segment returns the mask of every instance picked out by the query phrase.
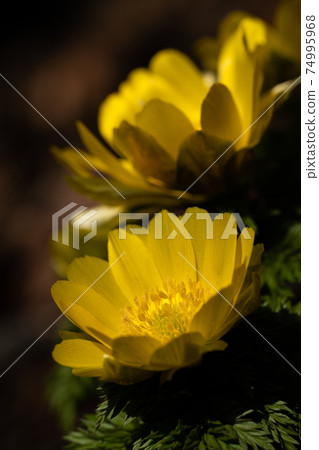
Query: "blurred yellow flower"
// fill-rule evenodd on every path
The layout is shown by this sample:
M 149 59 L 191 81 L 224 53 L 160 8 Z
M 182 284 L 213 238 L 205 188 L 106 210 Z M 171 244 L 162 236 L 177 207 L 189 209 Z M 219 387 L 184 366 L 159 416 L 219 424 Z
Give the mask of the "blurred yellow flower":
M 200 71 L 187 56 L 175 50 L 164 50 L 153 56 L 148 69 L 135 69 L 120 86 L 119 91 L 108 96 L 101 106 L 99 116 L 99 128 L 102 135 L 117 155 L 111 152 L 86 129 L 83 124 L 79 124 L 79 133 L 89 153 L 82 153 L 98 170 L 110 178 L 114 187 L 126 197 L 126 208 L 147 204 L 168 206 L 175 204 L 180 194 L 236 141 L 233 145 L 195 186 L 194 192 L 198 193 L 201 197 L 186 193 L 182 198 L 186 201 L 199 202 L 206 196 L 218 193 L 242 168 L 249 152 L 243 150 L 257 145 L 272 115 L 272 108 L 250 128 L 253 123 L 288 86 L 283 84 L 263 93 L 262 57 L 267 43 L 266 27 L 263 21 L 249 17 L 242 20 L 237 28 L 224 42 L 218 58 L 217 82 Z M 107 204 L 117 204 L 125 202 L 103 179 L 96 176 L 87 162 L 72 149 L 62 151 L 55 149 L 55 156 L 78 175 L 72 179 L 73 185 L 85 193 Z
M 195 44 L 195 52 L 199 58 L 203 67 L 207 70 L 215 72 L 217 69 L 219 54 L 228 38 L 233 34 L 240 25 L 242 20 L 249 18 L 264 24 L 267 40 L 267 45 L 265 49 L 265 56 L 268 60 L 265 68 L 266 76 L 272 79 L 281 74 L 274 74 L 278 65 L 290 63 L 289 72 L 289 76 L 296 76 L 300 74 L 301 44 L 301 7 L 300 0 L 281 0 L 277 6 L 271 25 L 252 15 L 242 10 L 235 10 L 226 15 L 218 27 L 217 38 L 209 37 L 204 37 L 198 40 Z
M 300 71 L 301 49 L 301 0 L 281 0 L 275 12 L 273 23 L 273 29 L 269 31 L 270 46 L 273 51 L 284 58 L 293 62 L 296 65 L 299 75 Z
M 134 234 L 127 229 L 126 239 L 120 239 L 116 229 L 110 233 L 108 245 L 109 262 L 93 257 L 78 258 L 69 266 L 68 281 L 59 281 L 52 287 L 52 294 L 56 303 L 65 314 L 82 332 L 61 332 L 62 342 L 54 348 L 53 357 L 58 363 L 72 368 L 75 375 L 96 377 L 121 384 L 130 384 L 146 378 L 157 372 L 163 372 L 167 376 L 177 369 L 198 363 L 204 353 L 215 350 L 224 350 L 227 345 L 221 338 L 240 318 L 252 312 L 258 307 L 260 282 L 262 245 L 253 246 L 254 230 L 245 228 L 245 235 L 235 236 L 236 224 L 234 217 L 229 214 L 219 215 L 212 221 L 204 209 L 188 208 L 187 224 L 184 216 L 174 220 L 185 226 L 192 239 L 186 239 L 176 228 L 168 212 L 162 211 L 162 239 L 155 239 L 155 219 L 150 220 L 148 234 L 143 234 L 140 227 L 134 229 Z M 209 220 L 197 220 L 197 213 L 205 214 Z M 206 230 L 213 230 L 213 238 L 207 238 Z M 224 239 L 227 228 L 229 237 Z

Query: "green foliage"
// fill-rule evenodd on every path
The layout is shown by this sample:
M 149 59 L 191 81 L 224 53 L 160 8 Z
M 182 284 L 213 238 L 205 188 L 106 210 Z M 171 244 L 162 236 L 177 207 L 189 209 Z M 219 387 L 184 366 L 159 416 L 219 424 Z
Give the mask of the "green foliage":
M 262 421 L 263 428 L 269 430 L 275 443 L 280 444 L 283 449 L 292 450 L 296 448 L 300 442 L 300 414 L 292 411 L 282 402 L 277 402 L 276 404 L 267 406 L 266 411 L 268 414 L 267 419 Z
M 272 449 L 282 448 L 290 450 L 299 448 L 299 439 L 300 377 L 298 373 L 300 354 L 300 318 L 284 309 L 277 314 L 264 307 L 247 318 L 254 329 L 243 321 L 224 337 L 229 346 L 224 352 L 212 352 L 205 355 L 200 365 L 178 371 L 170 382 L 161 383 L 159 374 L 135 385 L 121 386 L 111 383 L 104 383 L 101 388 L 102 392 L 102 400 L 95 416 L 90 416 L 79 430 L 68 435 L 67 439 L 72 449 L 121 448 L 154 450 L 159 449 Z M 268 344 L 271 343 L 295 367 L 297 372 Z M 256 334 L 255 328 L 266 338 Z
M 50 375 L 46 388 L 46 393 L 49 405 L 52 410 L 55 411 L 59 424 L 64 431 L 68 431 L 74 427 L 79 414 L 79 409 L 84 401 L 89 397 L 97 399 L 96 390 L 97 381 L 92 378 L 85 378 L 75 377 L 69 368 L 57 365 Z
M 125 450 L 132 442 L 133 430 L 134 432 L 138 420 L 127 423 L 124 412 L 111 420 L 106 420 L 97 427 L 97 419 L 95 415 L 87 415 L 82 421 L 83 426 L 76 431 L 70 433 L 65 439 L 71 443 L 65 448 L 72 449 L 83 449 L 87 450 L 100 449 L 114 449 Z
M 126 415 L 122 413 L 115 417 L 106 419 L 97 429 L 97 417 L 89 414 L 82 422 L 82 427 L 68 435 L 66 439 L 70 444 L 65 448 L 86 450 L 103 449 L 162 450 L 179 449 L 190 450 L 196 448 L 202 450 L 207 449 L 216 450 L 230 449 L 234 450 L 247 449 L 258 449 L 273 450 L 280 448 L 291 450 L 299 448 L 299 431 L 300 425 L 299 414 L 293 411 L 283 402 L 279 401 L 270 405 L 266 405 L 263 411 L 247 411 L 235 418 L 234 423 L 223 423 L 217 420 L 208 420 L 204 423 L 194 425 L 179 423 L 166 434 L 163 430 L 159 430 L 146 432 L 145 424 L 141 420 L 135 419 L 128 422 Z
M 265 252 L 263 259 L 262 294 L 261 296 L 262 304 L 269 307 L 274 312 L 280 311 L 283 307 L 293 312 L 300 314 L 300 303 L 299 284 L 301 281 L 301 228 L 299 223 L 291 225 L 287 233 L 281 242 L 270 250 Z

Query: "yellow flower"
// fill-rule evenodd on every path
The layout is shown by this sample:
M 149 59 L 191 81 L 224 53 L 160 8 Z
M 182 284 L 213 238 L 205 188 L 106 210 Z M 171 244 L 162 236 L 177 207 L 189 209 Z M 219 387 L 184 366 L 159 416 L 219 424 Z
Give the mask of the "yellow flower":
M 291 60 L 296 65 L 299 75 L 300 71 L 301 49 L 301 4 L 300 0 L 282 0 L 279 4 L 275 12 L 273 23 L 273 28 L 269 31 L 271 41 L 270 46 L 273 51 L 287 60 Z
M 119 91 L 108 96 L 101 106 L 99 116 L 99 128 L 102 135 L 115 152 L 117 157 L 101 143 L 80 123 L 79 130 L 83 142 L 88 150 L 86 157 L 104 174 L 109 177 L 113 184 L 126 198 L 126 208 L 148 203 L 169 206 L 177 203 L 177 197 L 213 163 L 220 158 L 207 173 L 196 182 L 191 192 L 198 193 L 196 197 L 188 192 L 181 197 L 184 201 L 198 203 L 206 197 L 217 194 L 242 168 L 249 154 L 246 149 L 257 145 L 272 115 L 272 108 L 250 128 L 253 123 L 272 103 L 287 85 L 276 86 L 266 92 L 262 92 L 263 76 L 261 68 L 262 54 L 267 44 L 266 26 L 261 20 L 245 18 L 233 33 L 225 41 L 218 60 L 217 82 L 200 71 L 187 56 L 175 50 L 163 50 L 152 58 L 148 68 L 135 69 L 120 86 Z M 124 201 L 105 181 L 92 173 L 92 168 L 71 149 L 65 152 L 56 150 L 55 154 L 62 162 L 78 174 L 73 180 L 74 186 L 104 203 L 117 204 Z
M 195 52 L 199 58 L 204 68 L 213 72 L 217 70 L 218 60 L 219 54 L 228 38 L 235 32 L 243 19 L 249 18 L 264 24 L 267 38 L 266 55 L 268 59 L 265 69 L 269 77 L 273 78 L 275 67 L 279 64 L 290 62 L 291 66 L 290 69 L 292 76 L 299 75 L 300 71 L 301 47 L 301 9 L 300 0 L 283 0 L 279 2 L 275 12 L 272 25 L 271 25 L 252 15 L 242 10 L 235 10 L 226 15 L 218 27 L 217 38 L 208 37 L 204 37 L 198 40 L 195 44 Z
M 136 227 L 130 232 L 127 228 L 126 239 L 120 239 L 118 230 L 112 231 L 109 236 L 108 249 L 109 262 L 91 256 L 75 259 L 68 269 L 68 281 L 59 281 L 52 287 L 52 294 L 58 306 L 72 322 L 80 328 L 82 332 L 61 332 L 63 341 L 54 348 L 53 357 L 58 363 L 72 368 L 75 375 L 96 377 L 122 384 L 130 384 L 148 377 L 157 372 L 163 372 L 167 375 L 180 368 L 198 363 L 204 353 L 216 350 L 224 350 L 227 344 L 220 338 L 242 317 L 258 308 L 260 282 L 262 245 L 253 246 L 254 230 L 245 228 L 237 239 L 235 218 L 229 214 L 219 215 L 212 221 L 206 211 L 198 208 L 189 208 L 181 219 L 174 216 L 174 222 L 178 221 L 179 231 L 184 223 L 190 238 L 186 240 L 181 231 L 177 232 L 170 213 L 162 211 L 162 239 L 158 239 L 156 218 L 150 221 L 147 235 L 146 228 Z M 203 220 L 203 214 L 209 220 Z

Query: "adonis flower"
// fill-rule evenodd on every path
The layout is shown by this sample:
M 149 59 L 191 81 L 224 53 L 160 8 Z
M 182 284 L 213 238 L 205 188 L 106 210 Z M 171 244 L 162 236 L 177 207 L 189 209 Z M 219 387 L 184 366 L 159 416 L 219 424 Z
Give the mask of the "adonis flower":
M 300 0 L 281 0 L 275 11 L 272 24 L 269 24 L 254 16 L 242 10 L 235 10 L 226 15 L 219 25 L 216 38 L 206 36 L 198 40 L 195 45 L 195 51 L 201 62 L 203 67 L 207 70 L 213 71 L 217 70 L 218 61 L 219 55 L 225 43 L 241 24 L 242 20 L 249 18 L 260 23 L 265 29 L 267 40 L 266 52 L 267 63 L 266 72 L 268 71 L 271 78 L 274 77 L 274 68 L 282 63 L 290 63 L 289 70 L 294 75 L 299 75 L 300 71 L 301 45 L 301 9 Z M 233 46 L 237 45 L 234 41 Z
M 162 50 L 152 58 L 148 68 L 135 69 L 120 86 L 119 91 L 108 96 L 101 106 L 99 114 L 99 126 L 100 132 L 116 155 L 95 138 L 83 125 L 79 123 L 79 132 L 88 152 L 83 154 L 87 160 L 112 182 L 113 186 L 126 198 L 125 207 L 148 204 L 168 206 L 177 202 L 177 197 L 197 203 L 206 197 L 216 194 L 242 169 L 249 153 L 247 149 L 257 145 L 272 115 L 272 107 L 266 114 L 262 115 L 287 85 L 277 86 L 263 93 L 262 55 L 268 43 L 265 23 L 260 20 L 245 17 L 235 32 L 226 39 L 220 53 L 216 77 L 202 73 L 187 56 L 175 50 Z M 93 172 L 92 167 L 73 150 L 55 150 L 56 157 L 77 174 L 72 180 L 73 185 L 85 193 L 107 204 L 118 204 L 123 201 L 119 193 Z M 199 177 L 190 192 L 183 193 Z M 218 159 L 217 163 L 207 170 Z M 254 126 L 249 128 L 258 119 Z
M 238 238 L 235 219 L 231 214 L 218 215 L 213 221 L 207 212 L 198 208 L 189 208 L 183 216 L 179 218 L 164 211 L 151 220 L 148 228 L 136 227 L 112 231 L 109 236 L 108 251 L 109 262 L 93 257 L 77 258 L 69 267 L 67 281 L 59 281 L 52 287 L 52 294 L 58 306 L 65 314 L 82 332 L 61 332 L 62 342 L 54 347 L 53 358 L 60 364 L 71 367 L 75 375 L 94 377 L 122 384 L 130 384 L 146 378 L 157 372 L 162 372 L 167 376 L 178 369 L 198 363 L 205 352 L 226 349 L 227 343 L 221 339 L 240 318 L 252 312 L 258 307 L 261 270 L 262 244 L 253 246 L 254 230 L 244 228 Z

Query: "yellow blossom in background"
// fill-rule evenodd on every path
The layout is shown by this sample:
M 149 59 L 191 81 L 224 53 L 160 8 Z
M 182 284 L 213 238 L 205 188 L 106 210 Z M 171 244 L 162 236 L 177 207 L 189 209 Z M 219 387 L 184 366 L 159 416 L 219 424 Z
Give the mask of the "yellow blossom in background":
M 296 65 L 299 75 L 300 71 L 301 49 L 301 0 L 282 0 L 279 4 L 275 12 L 273 23 L 274 28 L 269 34 L 270 46 L 277 54 L 288 60 L 291 60 Z
M 204 37 L 198 40 L 195 44 L 195 52 L 199 58 L 203 67 L 207 70 L 214 72 L 217 70 L 218 60 L 219 56 L 224 44 L 231 35 L 239 27 L 242 20 L 246 18 L 263 22 L 266 31 L 267 39 L 267 45 L 265 55 L 268 60 L 265 68 L 266 76 L 272 79 L 277 78 L 279 74 L 275 73 L 278 65 L 285 63 L 290 63 L 289 71 L 291 76 L 297 76 L 300 72 L 301 46 L 301 7 L 300 0 L 282 0 L 278 5 L 275 11 L 272 24 L 267 23 L 242 10 L 235 10 L 229 13 L 221 22 L 218 28 L 217 37 Z
M 109 234 L 108 249 L 109 262 L 95 257 L 76 258 L 68 268 L 68 281 L 59 281 L 52 287 L 52 294 L 57 305 L 82 332 L 61 332 L 62 342 L 54 348 L 53 357 L 58 363 L 72 368 L 75 375 L 95 377 L 122 384 L 130 384 L 146 378 L 157 372 L 164 372 L 164 376 L 169 377 L 175 370 L 198 363 L 204 353 L 216 350 L 224 350 L 228 344 L 221 339 L 240 318 L 256 310 L 259 302 L 262 245 L 253 246 L 254 234 L 252 229 L 244 229 L 238 238 L 235 233 L 236 225 L 234 217 L 229 214 L 218 216 L 213 220 L 199 220 L 197 214 L 209 217 L 207 212 L 198 208 L 190 208 L 184 213 L 189 215 L 177 219 L 181 227 L 183 223 L 191 238 L 187 239 L 176 228 L 168 212 L 162 211 L 162 239 L 157 239 L 155 219 L 150 220 L 148 234 L 143 234 L 140 227 L 133 229 L 138 235 L 127 230 L 126 239 L 120 239 L 118 229 Z M 206 235 L 213 230 L 213 236 Z
M 187 56 L 176 50 L 162 50 L 152 58 L 148 68 L 135 69 L 120 86 L 119 91 L 108 96 L 101 106 L 99 114 L 99 126 L 100 132 L 116 155 L 91 134 L 83 124 L 79 124 L 79 133 L 88 152 L 82 153 L 100 172 L 109 178 L 113 185 L 126 199 L 125 208 L 148 204 L 169 206 L 177 203 L 177 198 L 213 163 L 221 156 L 220 160 L 196 183 L 190 192 L 195 192 L 197 196 L 187 192 L 181 198 L 187 202 L 199 203 L 203 199 L 219 193 L 227 183 L 241 171 L 249 155 L 248 149 L 258 144 L 272 115 L 273 107 L 250 129 L 252 124 L 290 84 L 286 82 L 263 93 L 263 58 L 268 43 L 265 23 L 261 20 L 247 17 L 242 20 L 236 30 L 225 39 L 219 55 L 216 78 L 200 71 Z M 73 149 L 61 150 L 55 149 L 55 156 L 78 175 L 72 177 L 72 184 L 82 192 L 108 204 L 124 203 L 124 199 L 101 178 L 92 172 L 92 168 Z

